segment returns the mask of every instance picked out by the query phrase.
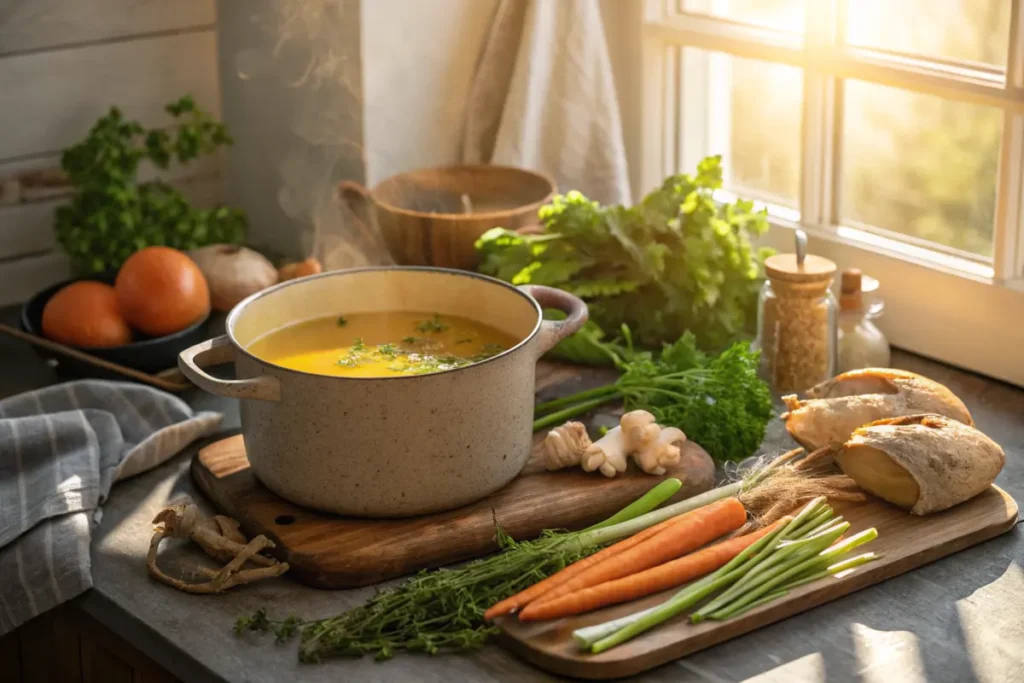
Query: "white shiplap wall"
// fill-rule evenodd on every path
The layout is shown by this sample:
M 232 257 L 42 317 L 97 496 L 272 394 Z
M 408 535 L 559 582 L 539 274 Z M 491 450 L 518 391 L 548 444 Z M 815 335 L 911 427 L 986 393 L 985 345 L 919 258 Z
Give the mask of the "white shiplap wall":
M 23 300 L 40 289 L 69 276 L 66 260 L 55 243 L 52 228 L 53 211 L 70 192 L 59 171 L 60 151 L 83 137 L 93 123 L 113 105 L 150 127 L 168 122 L 163 105 L 190 92 L 201 106 L 220 116 L 220 101 L 216 49 L 216 18 L 214 0 L 3 0 L 0 4 L 0 305 Z M 219 159 L 210 159 L 162 174 L 198 203 L 210 206 L 221 201 Z

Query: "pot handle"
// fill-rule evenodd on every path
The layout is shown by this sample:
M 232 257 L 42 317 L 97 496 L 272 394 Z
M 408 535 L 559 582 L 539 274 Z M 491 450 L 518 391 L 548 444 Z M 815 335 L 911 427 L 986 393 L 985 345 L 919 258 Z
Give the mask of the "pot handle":
M 565 312 L 567 317 L 561 321 L 543 320 L 539 334 L 538 358 L 556 345 L 563 339 L 578 331 L 586 322 L 588 318 L 588 310 L 584 301 L 577 297 L 564 291 L 550 287 L 538 285 L 523 285 L 518 287 L 537 301 L 541 308 L 552 308 Z
M 179 354 L 178 365 L 183 374 L 198 387 L 212 394 L 228 398 L 280 401 L 280 382 L 276 377 L 267 376 L 238 380 L 227 380 L 214 377 L 203 370 L 201 366 L 210 366 L 231 362 L 234 358 L 234 349 L 227 335 L 222 335 L 187 348 Z
M 370 212 L 371 199 L 369 190 L 363 185 L 355 181 L 347 180 L 341 180 L 338 185 L 338 196 L 360 222 L 367 226 L 374 225 Z

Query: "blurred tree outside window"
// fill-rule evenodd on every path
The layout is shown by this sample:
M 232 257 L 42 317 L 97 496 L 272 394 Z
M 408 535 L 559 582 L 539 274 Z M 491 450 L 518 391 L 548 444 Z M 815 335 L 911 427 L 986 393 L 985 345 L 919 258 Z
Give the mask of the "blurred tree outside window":
M 997 174 L 1002 134 L 1003 110 L 856 80 L 846 80 L 842 85 L 837 196 L 839 222 L 855 226 L 869 226 L 988 258 L 992 256 Z M 716 89 L 729 100 L 711 126 L 719 126 L 713 138 L 726 141 L 724 153 L 728 190 L 754 195 L 785 206 L 798 207 L 801 172 L 802 68 L 708 52 L 712 78 L 727 78 L 729 86 Z M 991 72 L 1004 69 L 1009 47 L 1010 0 L 847 0 L 844 25 L 846 43 L 923 60 L 966 63 Z M 683 8 L 795 34 L 804 32 L 804 0 L 681 0 Z M 703 51 L 685 46 L 684 54 Z

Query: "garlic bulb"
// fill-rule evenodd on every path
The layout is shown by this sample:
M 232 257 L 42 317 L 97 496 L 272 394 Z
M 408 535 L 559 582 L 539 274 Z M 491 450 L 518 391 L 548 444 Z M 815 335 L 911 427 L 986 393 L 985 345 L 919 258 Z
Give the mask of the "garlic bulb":
M 204 247 L 191 251 L 189 255 L 203 273 L 209 285 L 212 306 L 216 311 L 228 312 L 243 299 L 274 284 L 278 281 L 277 271 L 269 260 L 257 252 L 242 246 L 226 244 L 218 244 Z

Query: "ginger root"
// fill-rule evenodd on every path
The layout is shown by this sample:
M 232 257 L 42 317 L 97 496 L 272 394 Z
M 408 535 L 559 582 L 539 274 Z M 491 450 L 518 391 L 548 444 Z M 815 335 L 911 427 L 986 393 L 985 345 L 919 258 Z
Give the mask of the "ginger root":
M 239 522 L 229 517 L 218 515 L 211 518 L 204 516 L 197 506 L 190 501 L 182 501 L 164 508 L 152 521 L 156 525 L 147 556 L 147 568 L 150 575 L 157 580 L 185 592 L 204 594 L 221 592 L 233 586 L 281 575 L 289 569 L 289 565 L 260 554 L 263 549 L 274 547 L 274 543 L 261 534 L 247 542 L 239 530 Z M 169 537 L 190 539 L 202 548 L 210 557 L 228 563 L 216 573 L 202 568 L 203 573 L 212 573 L 210 580 L 202 583 L 189 583 L 165 574 L 156 564 L 159 545 L 163 539 Z M 247 561 L 259 568 L 242 569 Z
M 543 459 L 548 470 L 557 470 L 579 464 L 584 453 L 592 443 L 584 425 L 578 422 L 568 422 L 562 426 L 552 429 L 546 436 L 543 443 Z
M 633 454 L 634 459 L 643 470 L 649 474 L 664 475 L 668 468 L 677 465 L 681 457 L 679 444 L 685 442 L 686 438 L 684 433 L 677 428 L 661 428 L 657 438 Z
M 680 461 L 680 444 L 687 440 L 682 431 L 676 428 L 663 428 L 656 424 L 654 416 L 647 411 L 637 410 L 623 415 L 618 426 L 610 430 L 598 441 L 591 443 L 582 424 L 573 421 L 549 432 L 544 442 L 544 459 L 548 469 L 558 469 L 580 464 L 584 470 L 589 472 L 597 470 L 610 478 L 627 470 L 628 458 L 631 454 L 642 470 L 650 474 L 661 475 Z

